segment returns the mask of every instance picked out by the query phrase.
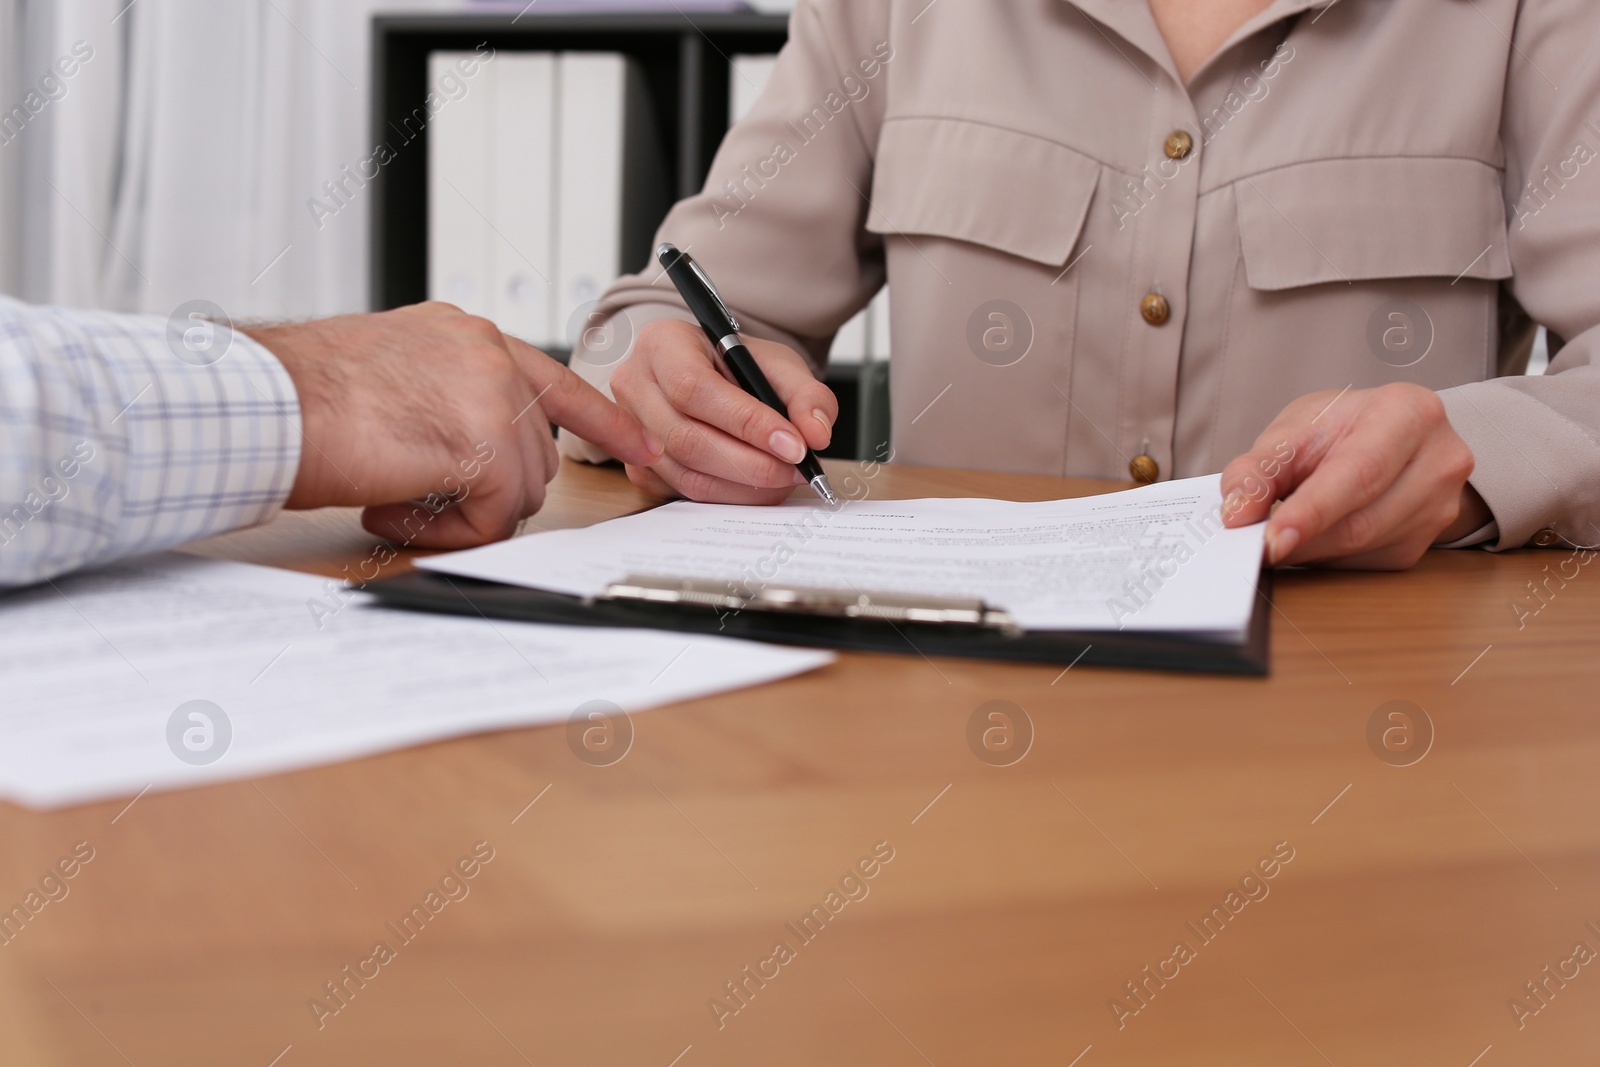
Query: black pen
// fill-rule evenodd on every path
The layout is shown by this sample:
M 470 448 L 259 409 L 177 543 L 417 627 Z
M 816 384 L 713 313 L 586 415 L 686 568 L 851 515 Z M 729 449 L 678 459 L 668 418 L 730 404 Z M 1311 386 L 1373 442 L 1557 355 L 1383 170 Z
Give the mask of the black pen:
M 703 269 L 687 254 L 669 243 L 662 243 L 656 250 L 657 258 L 717 352 L 721 354 L 733 378 L 746 392 L 787 418 L 787 409 L 739 335 L 739 326 Z M 827 504 L 836 505 L 838 500 L 814 452 L 808 448 L 796 466 L 804 478 Z

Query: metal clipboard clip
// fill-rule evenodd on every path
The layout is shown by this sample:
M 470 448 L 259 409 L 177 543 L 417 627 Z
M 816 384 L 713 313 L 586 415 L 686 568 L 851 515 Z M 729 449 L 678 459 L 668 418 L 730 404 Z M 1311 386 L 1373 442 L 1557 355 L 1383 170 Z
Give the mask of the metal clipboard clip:
M 764 587 L 746 596 L 735 592 L 731 581 L 631 575 L 608 586 L 602 600 L 698 606 L 731 613 L 748 610 L 822 617 L 978 627 L 998 631 L 1014 636 L 1022 632 L 1007 612 L 989 607 L 983 599 L 955 598 L 804 587 Z

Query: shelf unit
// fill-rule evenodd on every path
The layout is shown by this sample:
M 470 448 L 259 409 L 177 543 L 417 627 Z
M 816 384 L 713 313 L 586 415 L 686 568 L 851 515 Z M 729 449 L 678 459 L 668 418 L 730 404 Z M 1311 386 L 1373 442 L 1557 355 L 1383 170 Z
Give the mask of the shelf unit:
M 700 190 L 729 123 L 729 56 L 776 53 L 787 39 L 787 16 L 752 13 L 641 13 L 522 15 L 508 12 L 380 15 L 373 17 L 371 137 L 374 145 L 390 144 L 394 155 L 371 182 L 370 301 L 374 310 L 396 307 L 427 299 L 428 129 L 407 138 L 407 120 L 422 106 L 428 91 L 428 55 L 437 50 L 471 51 L 483 43 L 499 51 L 603 51 L 625 54 L 641 64 L 647 88 L 650 112 L 639 124 L 657 140 L 671 187 L 629 190 L 653 223 L 645 229 L 651 234 L 674 202 Z M 840 427 L 857 427 L 855 434 L 839 433 L 829 455 L 857 457 L 876 451 L 869 443 L 887 439 L 887 390 L 884 364 L 868 364 L 867 375 L 857 365 L 842 365 L 829 372 L 828 383 L 841 400 Z M 632 272 L 645 267 L 651 251 L 648 236 L 641 235 L 623 249 L 623 269 Z
M 371 252 L 372 306 L 390 308 L 426 298 L 427 131 L 403 145 L 405 120 L 421 107 L 427 92 L 427 56 L 435 50 L 472 50 L 484 42 L 497 51 L 601 51 L 623 53 L 638 61 L 645 76 L 652 111 L 645 126 L 655 130 L 675 186 L 634 192 L 661 206 L 657 223 L 674 201 L 699 190 L 728 125 L 729 91 L 726 55 L 775 53 L 787 38 L 787 17 L 749 13 L 703 14 L 517 15 L 513 13 L 465 13 L 438 15 L 379 15 L 373 19 L 373 93 L 371 133 L 375 143 L 397 145 L 396 155 L 376 178 Z M 649 255 L 648 246 L 625 250 L 624 269 L 640 269 Z

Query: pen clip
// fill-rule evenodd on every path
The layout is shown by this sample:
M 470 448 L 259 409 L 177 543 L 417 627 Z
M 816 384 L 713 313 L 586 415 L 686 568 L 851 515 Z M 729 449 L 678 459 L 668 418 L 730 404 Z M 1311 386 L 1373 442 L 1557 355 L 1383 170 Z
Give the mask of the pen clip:
M 731 325 L 736 333 L 741 331 L 740 325 L 727 306 L 714 284 L 697 262 L 686 252 L 679 252 L 683 260 L 695 274 Z

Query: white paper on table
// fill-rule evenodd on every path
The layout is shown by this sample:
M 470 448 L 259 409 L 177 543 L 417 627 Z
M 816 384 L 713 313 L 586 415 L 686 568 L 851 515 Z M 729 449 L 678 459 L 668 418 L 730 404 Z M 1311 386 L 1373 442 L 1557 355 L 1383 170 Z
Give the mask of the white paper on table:
M 1023 503 L 983 499 L 847 500 L 836 511 L 817 502 L 792 500 L 774 509 L 679 502 L 584 529 L 540 533 L 485 547 L 426 558 L 418 563 L 426 569 L 580 596 L 595 596 L 629 575 L 728 580 L 739 590 L 789 586 L 979 598 L 1008 611 L 1019 625 L 1030 630 L 1131 630 L 1187 633 L 1221 640 L 1242 638 L 1254 608 L 1263 544 L 1264 525 L 1223 529 L 1219 474 L 1091 497 Z
M 338 583 L 288 571 L 167 554 L 137 560 L 0 597 L 0 675 L 7 684 L 0 717 L 0 795 L 40 808 L 310 766 L 474 732 L 565 720 L 591 699 L 608 701 L 628 712 L 786 677 L 831 662 L 831 653 L 656 631 L 566 627 L 396 610 L 373 606 Z M 221 708 L 233 734 L 219 760 L 194 766 L 177 756 L 168 739 L 169 718 L 190 700 L 207 700 Z

